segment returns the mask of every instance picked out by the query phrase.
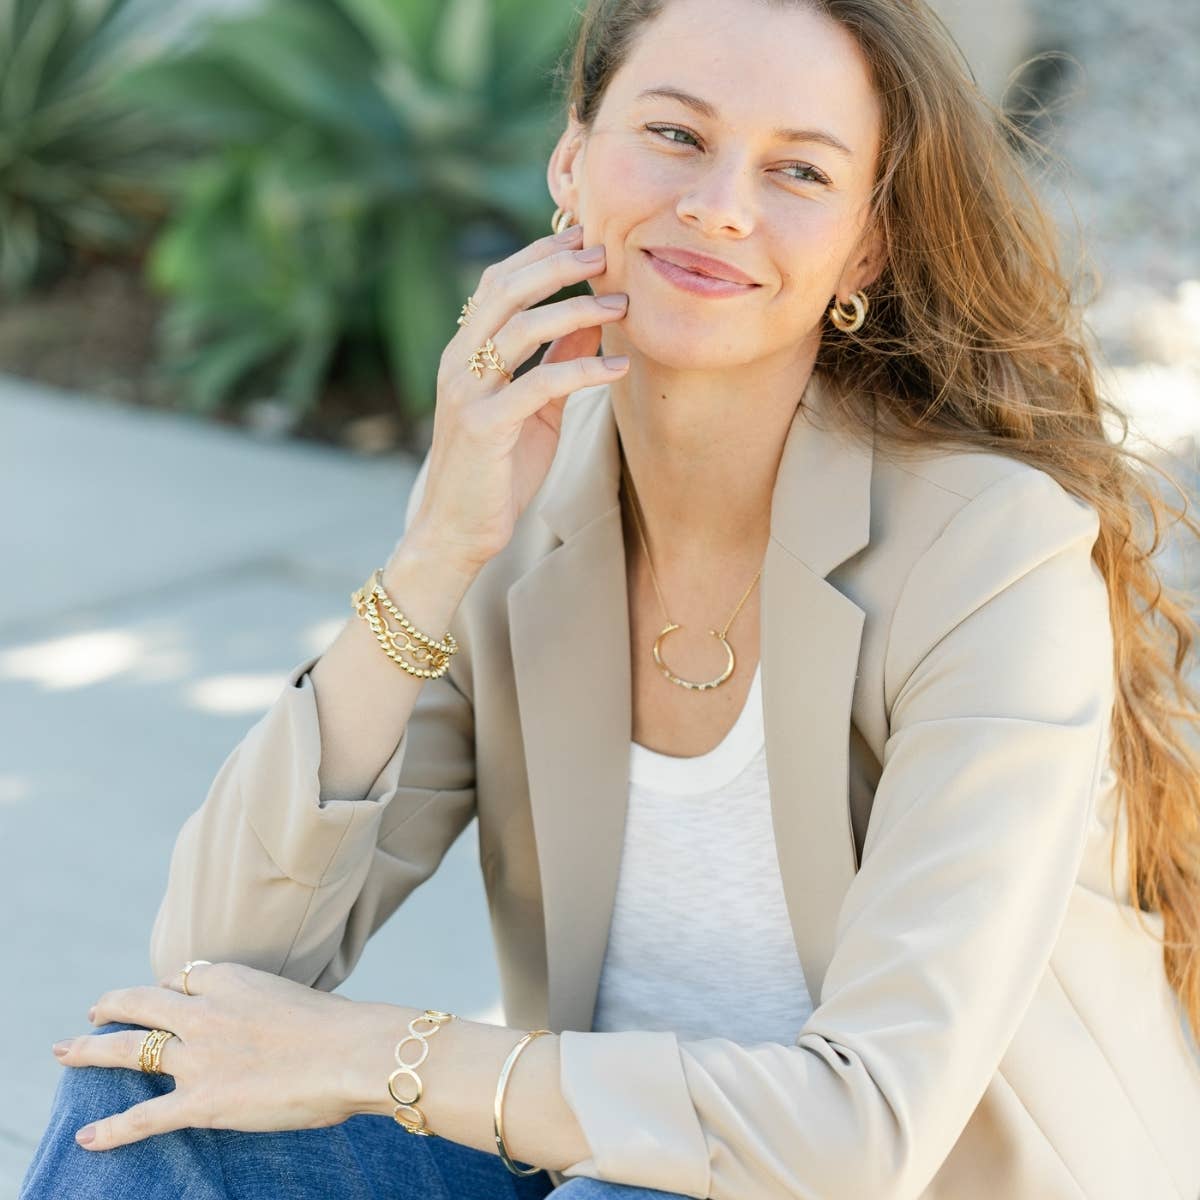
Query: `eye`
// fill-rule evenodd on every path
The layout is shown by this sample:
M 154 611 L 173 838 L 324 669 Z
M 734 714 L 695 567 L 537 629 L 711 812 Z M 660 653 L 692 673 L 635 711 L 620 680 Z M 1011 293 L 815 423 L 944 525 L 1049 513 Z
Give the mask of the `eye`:
M 794 167 L 811 174 L 807 177 L 796 175 L 790 177 L 799 182 L 813 182 L 827 185 L 831 182 L 825 175 L 816 168 L 803 162 L 793 162 L 785 165 L 789 168 Z M 678 133 L 691 140 L 691 144 L 699 145 L 699 141 L 693 133 L 681 127 L 666 125 L 649 125 L 645 126 L 648 131 L 665 135 L 667 133 Z M 677 145 L 685 145 L 690 144 L 675 138 L 667 137 L 664 139 Z
M 650 125 L 645 127 L 652 132 L 660 133 L 664 133 L 672 132 L 681 133 L 686 137 L 690 138 L 694 141 L 696 140 L 690 133 L 678 127 L 657 125 Z M 668 141 L 674 141 L 677 139 L 667 138 Z

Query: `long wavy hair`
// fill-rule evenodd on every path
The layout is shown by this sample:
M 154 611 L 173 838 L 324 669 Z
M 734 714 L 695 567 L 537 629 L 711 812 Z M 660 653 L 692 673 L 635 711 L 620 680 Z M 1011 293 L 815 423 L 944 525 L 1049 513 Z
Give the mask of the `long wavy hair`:
M 1101 529 L 1092 555 L 1107 583 L 1113 632 L 1115 684 L 1110 765 L 1117 778 L 1115 830 L 1125 809 L 1128 891 L 1144 931 L 1143 911 L 1161 914 L 1163 966 L 1196 1035 L 1200 1035 L 1200 752 L 1190 737 L 1200 718 L 1200 700 L 1184 669 L 1198 631 L 1190 594 L 1167 585 L 1152 561 L 1171 519 L 1200 537 L 1185 491 L 1159 465 L 1128 447 L 1129 418 L 1097 391 L 1095 361 L 1084 339 L 1083 298 L 1060 264 L 1059 231 L 1034 189 L 1027 164 L 1055 157 L 1027 128 L 982 94 L 953 37 L 925 0 L 761 0 L 773 8 L 804 7 L 840 23 L 855 39 L 868 65 L 882 106 L 881 150 L 866 225 L 883 231 L 887 263 L 870 288 L 869 318 L 860 331 L 823 336 L 814 366 L 831 382 L 832 414 L 842 427 L 901 455 L 941 441 L 1008 455 L 1039 467 L 1098 512 Z M 585 0 L 573 42 L 558 64 L 556 80 L 580 123 L 590 132 L 609 81 L 623 63 L 642 26 L 656 17 L 669 0 Z M 1145 476 L 1149 469 L 1163 477 L 1182 499 L 1175 509 Z M 1122 432 L 1118 441 L 1105 434 L 1105 413 Z M 1109 868 L 1115 881 L 1117 838 L 1113 837 Z M 1084 256 L 1078 271 L 1099 277 Z

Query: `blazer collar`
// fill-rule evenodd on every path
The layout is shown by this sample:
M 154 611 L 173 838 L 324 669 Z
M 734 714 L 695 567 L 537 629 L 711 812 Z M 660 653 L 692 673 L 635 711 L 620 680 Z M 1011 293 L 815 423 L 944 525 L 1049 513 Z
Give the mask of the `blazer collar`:
M 548 986 L 546 1028 L 590 1031 L 609 930 L 623 845 L 632 726 L 629 620 L 621 512 L 619 442 L 609 387 L 569 414 L 578 420 L 557 454 L 535 510 L 560 542 L 508 588 L 508 617 L 545 922 Z M 826 426 L 828 384 L 813 372 L 789 428 L 772 496 L 771 533 L 760 582 L 761 674 L 771 811 L 781 876 L 796 948 L 815 1007 L 818 1002 L 841 902 L 859 863 L 848 801 L 850 715 L 865 613 L 825 577 L 869 542 L 873 438 L 859 439 Z

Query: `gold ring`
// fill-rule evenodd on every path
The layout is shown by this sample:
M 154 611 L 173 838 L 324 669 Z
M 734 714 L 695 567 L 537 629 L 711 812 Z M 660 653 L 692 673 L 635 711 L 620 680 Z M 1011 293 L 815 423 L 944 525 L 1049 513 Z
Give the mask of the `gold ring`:
M 214 965 L 207 960 L 191 960 L 182 969 L 182 985 L 184 993 L 188 995 L 193 995 L 188 988 L 188 975 L 191 969 L 196 965 Z
M 509 371 L 507 365 L 499 354 L 491 337 L 489 337 L 482 346 L 477 349 L 467 361 L 469 367 L 478 379 L 482 379 L 485 367 L 499 371 L 511 383 L 514 377 Z
M 170 1031 L 155 1028 L 147 1032 L 142 1040 L 139 1055 L 139 1068 L 143 1073 L 154 1074 L 165 1074 L 159 1064 L 163 1045 L 171 1038 L 178 1036 Z
M 457 322 L 458 326 L 464 326 L 468 324 L 470 317 L 474 316 L 477 311 L 473 296 L 471 296 L 463 306 Z

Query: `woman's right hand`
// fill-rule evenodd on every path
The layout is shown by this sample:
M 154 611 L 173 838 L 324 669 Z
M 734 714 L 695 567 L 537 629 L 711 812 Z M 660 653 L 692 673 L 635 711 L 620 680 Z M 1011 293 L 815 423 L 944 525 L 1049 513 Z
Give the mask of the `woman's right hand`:
M 546 478 L 557 448 L 566 398 L 576 390 L 621 378 L 629 366 L 611 369 L 597 356 L 603 324 L 624 319 L 628 296 L 616 293 L 625 303 L 616 308 L 603 305 L 597 295 L 582 295 L 534 308 L 529 307 L 569 285 L 605 274 L 604 247 L 596 261 L 580 260 L 581 236 L 579 231 L 565 243 L 558 234 L 541 238 L 484 271 L 473 297 L 475 311 L 448 344 L 441 357 L 427 479 L 421 502 L 409 530 L 429 536 L 444 554 L 453 555 L 463 567 L 478 569 L 509 544 L 517 521 Z M 489 335 L 511 374 L 544 343 L 551 343 L 538 365 L 511 382 L 498 370 L 487 368 L 478 380 L 466 362 Z

